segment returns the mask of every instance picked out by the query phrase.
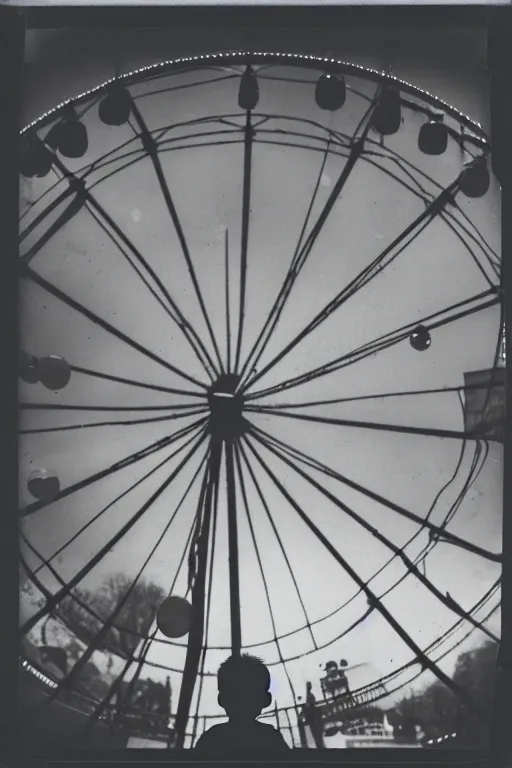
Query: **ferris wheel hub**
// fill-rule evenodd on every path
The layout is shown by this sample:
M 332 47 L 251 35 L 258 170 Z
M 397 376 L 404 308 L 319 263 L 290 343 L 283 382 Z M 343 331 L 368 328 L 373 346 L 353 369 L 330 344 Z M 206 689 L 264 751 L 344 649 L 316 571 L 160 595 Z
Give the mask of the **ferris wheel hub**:
M 210 388 L 208 392 L 208 401 L 210 409 L 209 430 L 214 441 L 218 442 L 235 440 L 247 432 L 248 425 L 243 416 L 244 399 L 242 394 L 236 391 L 240 381 L 240 376 L 233 374 L 222 374 Z

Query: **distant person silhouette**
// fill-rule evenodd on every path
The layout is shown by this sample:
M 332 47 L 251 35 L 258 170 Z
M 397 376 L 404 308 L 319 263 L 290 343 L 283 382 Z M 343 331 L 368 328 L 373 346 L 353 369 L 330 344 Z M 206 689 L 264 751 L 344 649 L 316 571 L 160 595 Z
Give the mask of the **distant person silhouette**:
M 308 681 L 306 685 L 306 704 L 304 711 L 306 722 L 309 726 L 317 748 L 322 748 L 322 724 L 320 714 L 316 706 L 316 698 L 312 690 L 312 684 Z
M 272 703 L 272 696 L 270 692 L 270 675 L 268 669 L 260 659 L 246 654 L 239 656 L 231 656 L 218 669 L 218 702 L 225 711 L 229 718 L 228 722 L 215 725 L 203 734 L 197 742 L 195 749 L 208 754 L 232 751 L 265 751 L 269 752 L 282 751 L 289 748 L 282 736 L 273 726 L 255 720 L 261 711 Z

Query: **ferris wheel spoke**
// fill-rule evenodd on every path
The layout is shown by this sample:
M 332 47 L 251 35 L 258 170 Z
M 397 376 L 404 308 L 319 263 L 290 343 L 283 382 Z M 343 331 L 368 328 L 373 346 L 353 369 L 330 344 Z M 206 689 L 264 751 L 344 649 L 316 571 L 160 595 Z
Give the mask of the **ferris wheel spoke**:
M 408 571 L 442 603 L 448 608 L 481 630 L 480 625 L 454 601 L 441 592 L 417 567 L 405 553 L 404 547 L 398 547 L 389 539 L 366 521 L 352 509 L 324 487 L 285 455 L 259 436 L 255 435 L 255 439 L 262 444 L 272 453 L 324 496 L 332 503 L 356 522 L 402 561 Z M 491 639 L 497 642 L 498 640 L 493 634 L 484 629 Z
M 134 489 L 140 485 L 148 478 L 152 476 L 176 455 L 172 453 L 166 457 L 154 467 L 146 473 L 138 480 L 133 483 L 124 491 L 118 495 L 87 522 L 63 544 L 47 559 L 42 558 L 42 563 L 33 571 L 36 574 L 45 567 L 50 567 L 51 562 L 54 560 L 98 520 L 112 507 L 119 501 L 130 493 Z M 206 460 L 204 458 L 193 478 L 191 485 L 192 485 Z
M 482 250 L 484 256 L 496 276 L 498 272 L 497 266 L 493 263 L 492 259 L 466 226 L 460 222 L 452 212 L 445 210 L 441 210 L 438 215 L 443 222 L 454 234 L 463 245 L 472 258 L 477 268 L 488 285 L 492 286 L 493 284 L 481 264 L 476 253 L 458 230 L 455 224 Z M 363 159 L 369 164 L 375 167 L 381 172 L 398 182 L 406 189 L 420 199 L 427 205 L 432 204 L 432 197 L 417 180 L 410 171 L 405 168 L 398 157 L 388 157 L 379 153 L 374 153 L 392 161 L 416 184 L 416 188 L 405 182 L 397 175 L 379 163 L 372 160 L 369 153 Z M 453 197 L 450 204 L 457 209 L 458 214 L 463 212 Z M 419 169 L 413 168 L 417 173 L 421 173 Z M 426 222 L 426 227 L 430 222 Z
M 356 695 L 372 689 L 379 688 L 395 679 L 405 671 L 418 664 L 417 660 L 413 659 L 380 679 L 353 692 Z M 425 654 L 434 652 L 441 645 L 452 636 L 455 630 L 461 626 L 462 620 L 460 619 L 433 642 L 422 650 Z M 471 627 L 467 634 L 435 659 L 436 664 L 461 645 L 476 629 Z M 398 686 L 377 698 L 384 698 L 384 696 L 388 696 L 407 685 L 413 680 L 419 677 L 425 671 L 422 666 L 420 671 L 406 683 Z M 483 599 L 471 609 L 473 613 L 481 604 L 485 604 L 495 590 L 496 583 Z M 487 621 L 494 612 L 499 608 L 499 603 L 483 618 L 483 623 Z
M 46 588 L 42 581 L 38 577 L 38 569 L 32 571 L 20 553 L 20 559 L 27 574 L 32 582 L 42 593 L 46 599 L 51 599 L 53 593 Z M 101 623 L 105 620 L 77 594 L 70 592 L 69 596 L 90 616 Z M 36 548 L 21 530 L 20 535 L 26 545 L 39 560 L 44 561 L 42 554 Z M 53 566 L 46 565 L 58 583 L 67 589 L 67 583 Z M 53 616 L 55 616 L 65 623 L 71 624 L 68 618 L 64 620 L 60 615 L 58 606 L 55 610 L 47 615 L 47 619 Z M 122 632 L 143 637 L 129 629 L 126 629 L 113 623 L 112 628 Z M 74 624 L 70 627 L 74 630 Z
M 269 588 L 268 582 L 264 570 L 260 550 L 258 544 L 250 511 L 250 509 L 240 456 L 241 454 L 241 447 L 236 444 L 235 451 L 235 458 L 237 469 L 238 479 L 245 512 L 256 557 L 258 562 L 258 566 L 263 584 L 274 636 L 272 640 L 277 646 L 280 659 L 283 659 L 278 636 Z
M 258 360 L 264 350 L 264 346 L 260 352 L 257 356 L 258 348 L 267 333 L 272 332 L 278 321 L 284 305 L 283 298 L 287 292 L 289 283 L 295 279 L 294 266 L 297 259 L 307 226 L 309 222 L 314 204 L 316 200 L 323 172 L 329 155 L 330 145 L 330 139 L 329 139 L 325 150 L 317 179 L 304 221 L 288 272 L 263 327 L 254 344 L 240 373 L 242 387 L 244 384 L 244 379 L 251 364 L 253 369 L 257 364 Z M 264 343 L 268 343 L 268 338 Z M 252 360 L 255 355 L 257 355 L 254 360 Z
M 47 242 L 67 223 L 82 209 L 83 203 L 78 197 L 74 197 L 66 208 L 39 239 L 21 258 L 24 262 L 29 263 Z M 28 236 L 55 210 L 67 199 L 73 195 L 73 190 L 71 187 L 62 193 L 20 233 L 19 239 L 20 243 Z
M 469 390 L 477 390 L 481 389 L 481 385 L 468 385 L 466 386 L 451 386 L 429 389 L 379 393 L 340 398 L 336 398 L 321 400 L 316 400 L 307 402 L 287 403 L 283 404 L 279 403 L 268 403 L 265 407 L 269 410 L 290 410 L 341 404 L 370 400 L 379 400 L 390 398 L 436 394 L 447 394 L 458 393 Z
M 146 357 L 156 362 L 168 370 L 206 390 L 206 387 L 204 383 L 187 374 L 152 352 L 106 321 L 101 318 L 65 293 L 34 271 L 31 267 L 22 265 L 21 268 L 21 276 L 31 280 L 59 300 L 111 334 L 125 343 L 138 351 Z
M 24 542 L 26 546 L 42 564 L 34 570 L 32 570 L 25 559 L 20 547 L 20 558 L 23 568 L 31 581 L 41 592 L 46 600 L 51 599 L 52 593 L 38 577 L 38 573 L 41 568 L 47 567 L 50 572 L 59 583 L 64 586 L 67 585 L 65 581 L 51 563 L 46 561 L 44 557 L 28 538 L 21 528 L 19 532 L 20 537 Z M 88 610 L 85 603 L 78 597 L 77 600 L 78 604 Z
M 205 396 L 204 392 L 200 392 L 176 389 L 158 385 L 148 382 L 143 382 L 127 378 L 117 376 L 113 374 L 96 371 L 76 365 L 70 365 L 71 371 L 88 376 L 105 380 L 112 382 L 120 383 L 139 388 L 146 389 L 149 391 L 156 391 L 173 394 L 199 398 L 203 399 Z
M 110 230 L 115 234 L 152 278 L 166 299 L 176 315 L 175 322 L 197 355 L 197 350 L 190 338 L 191 336 L 209 360 L 208 353 L 197 334 L 181 312 L 164 285 L 149 263 L 135 246 L 86 187 L 84 181 L 73 174 L 64 164 L 56 154 L 53 158 L 54 165 L 70 183 L 77 195 L 81 197 L 95 212 L 101 219 L 104 224 L 109 226 L 105 229 L 113 240 Z
M 129 162 L 120 167 L 125 169 L 142 160 L 147 156 L 146 150 L 142 147 L 134 149 L 126 149 L 131 145 L 138 143 L 140 136 L 134 129 L 134 136 L 113 149 L 105 153 L 92 163 L 75 173 L 82 173 L 82 180 L 88 179 L 93 173 L 119 163 L 120 160 Z M 168 125 L 163 128 L 152 130 L 151 135 L 159 147 L 167 147 L 171 144 L 197 137 L 213 136 L 221 134 L 239 133 L 239 126 L 234 126 L 238 130 L 232 131 L 220 130 L 188 134 L 183 136 L 169 139 L 163 137 L 172 130 L 179 129 L 189 125 L 193 126 L 211 123 L 221 123 L 226 122 L 221 118 L 215 117 L 209 118 L 208 117 L 175 123 L 170 128 Z M 87 187 L 91 192 L 97 185 L 111 177 L 117 171 L 113 171 L 94 181 Z M 128 151 L 120 153 L 123 149 Z
M 45 616 L 54 610 L 63 598 L 69 594 L 70 590 L 77 586 L 123 537 L 129 532 L 167 488 L 195 454 L 206 439 L 204 431 L 199 437 L 195 436 L 194 444 L 191 449 L 161 485 L 128 521 L 121 528 L 67 583 L 66 587 L 59 590 L 51 596 L 44 606 L 29 619 L 25 623 L 20 629 L 20 636 L 24 636 Z M 173 456 L 177 455 L 189 445 L 190 441 L 175 451 Z
M 239 562 L 237 504 L 234 463 L 234 450 L 232 441 L 226 441 L 224 445 L 226 469 L 227 508 L 228 528 L 229 572 L 230 602 L 231 628 L 231 651 L 233 656 L 240 656 L 242 643 L 241 630 L 240 601 Z
M 468 694 L 465 690 L 456 683 L 437 666 L 420 648 L 358 574 L 306 514 L 262 459 L 250 441 L 246 440 L 252 453 L 281 493 L 295 510 L 306 525 L 332 556 L 366 595 L 369 602 L 382 616 L 414 654 L 417 659 L 428 669 L 474 712 L 485 722 L 487 718 L 481 707 Z
M 312 631 L 312 626 L 318 622 L 311 623 L 291 564 L 283 542 L 278 530 L 266 499 L 245 451 L 242 444 L 239 444 L 239 450 L 252 481 L 272 528 L 294 586 L 297 597 L 303 613 L 305 622 L 304 629 L 308 629 L 312 640 L 313 646 L 316 647 L 316 640 Z M 289 636 L 294 632 L 281 636 L 280 640 Z
M 220 368 L 220 373 L 225 373 L 224 367 L 211 322 L 197 278 L 182 226 L 175 206 L 168 185 L 158 154 L 158 147 L 147 127 L 144 119 L 135 102 L 132 99 L 132 111 L 141 132 L 140 139 L 150 159 L 156 174 L 158 182 L 182 249 L 189 273 L 210 337 Z M 218 376 L 219 371 L 213 366 L 215 372 Z
M 323 472 L 329 476 L 342 481 L 342 476 L 338 473 L 296 449 L 253 426 L 254 431 L 272 444 L 278 447 L 288 455 L 303 463 L 309 467 Z M 465 445 L 464 442 L 458 464 L 450 480 L 438 494 L 426 517 L 427 522 L 438 498 L 442 492 L 455 478 L 458 473 L 462 460 Z M 394 553 L 367 581 L 367 585 L 371 583 L 397 558 Z M 359 589 L 347 600 L 333 612 L 324 618 L 326 619 L 338 613 L 356 599 L 360 593 Z M 401 547 L 405 550 L 421 533 L 425 527 L 424 520 L 416 533 Z M 382 598 L 402 580 L 398 580 L 387 592 L 380 596 Z M 421 556 L 416 558 L 415 564 L 417 564 L 422 558 Z M 431 548 L 435 547 L 437 542 L 433 542 Z M 423 550 L 426 551 L 429 545 Z
M 449 655 L 454 653 L 458 648 L 462 646 L 465 641 L 474 633 L 475 629 L 472 628 L 458 641 L 436 658 L 434 662 L 438 663 Z M 406 687 L 419 678 L 424 672 L 422 667 L 416 674 L 405 682 L 398 685 L 392 689 L 387 691 L 385 695 L 387 698 Z M 498 604 L 497 606 L 493 607 L 485 617 L 484 621 L 487 621 L 499 609 L 500 605 Z M 373 700 L 376 701 L 385 696 L 379 696 Z
M 193 617 L 188 639 L 186 655 L 175 722 L 176 741 L 179 748 L 183 748 L 193 694 L 198 672 L 203 644 L 205 620 L 204 612 L 208 554 L 208 544 L 214 505 L 218 498 L 215 489 L 219 485 L 222 450 L 221 443 L 211 445 L 203 490 L 198 509 L 198 513 L 202 512 L 202 531 L 197 543 L 197 570 L 192 590 L 192 597 Z
M 234 367 L 234 372 L 237 373 L 239 368 L 245 315 L 245 308 L 247 273 L 247 261 L 248 251 L 251 195 L 252 153 L 254 138 L 254 128 L 251 122 L 251 111 L 247 109 L 244 131 L 244 151 L 243 174 L 242 207 L 241 240 L 239 316 L 237 339 Z
M 178 152 L 183 150 L 206 147 L 216 147 L 240 144 L 239 130 L 218 130 L 193 134 L 172 139 L 158 140 L 159 154 L 165 154 L 169 152 Z M 119 158 L 114 158 L 104 163 L 94 170 L 108 170 L 105 174 L 91 183 L 88 187 L 89 192 L 114 176 L 120 171 L 127 170 L 145 159 L 147 155 L 144 149 L 127 152 Z M 201 142 L 197 141 L 191 144 L 191 139 L 220 136 L 233 135 L 237 138 L 216 140 L 212 138 Z M 109 166 L 115 166 L 112 170 L 108 171 Z M 124 161 L 122 165 L 118 164 L 120 160 Z M 136 138 L 140 135 L 135 133 Z
M 447 211 L 440 212 L 440 216 L 444 221 L 456 235 L 470 253 L 476 265 L 488 283 L 492 284 L 482 267 L 475 253 L 454 225 L 457 224 L 465 235 L 471 239 L 475 245 L 479 247 L 489 265 L 495 274 L 499 275 L 499 257 L 483 237 L 479 240 L 471 230 L 470 227 L 472 223 L 460 206 L 455 198 L 452 205 L 460 218 L 467 222 L 467 225 L 461 222 L 454 213 Z M 426 176 L 427 180 L 431 183 L 435 184 L 434 180 L 422 172 L 410 163 L 408 163 L 394 153 L 393 161 L 409 178 L 417 183 L 412 173 L 406 167 L 406 165 L 411 166 L 416 172 Z M 478 230 L 475 231 L 479 234 Z
M 60 432 L 102 427 L 121 426 L 131 426 L 143 424 L 168 422 L 207 413 L 207 406 L 185 413 L 173 414 L 164 416 L 140 419 L 129 420 L 105 421 L 70 425 L 35 429 L 23 429 L 19 430 L 19 434 L 36 434 Z
M 382 262 L 391 253 L 407 238 L 417 230 L 423 231 L 423 224 L 428 225 L 448 203 L 458 189 L 458 179 L 450 185 L 410 224 L 366 267 L 314 317 L 312 321 L 277 355 L 260 371 L 251 378 L 245 388 L 250 388 L 279 362 L 305 338 L 316 329 L 373 277 L 384 269 Z
M 373 113 L 374 101 L 364 114 L 351 139 L 349 154 L 340 175 L 323 208 L 302 247 L 302 239 L 308 223 L 315 200 L 330 147 L 330 138 L 326 148 L 321 169 L 296 250 L 290 267 L 274 305 L 246 363 L 246 370 L 257 347 L 266 332 L 270 328 L 268 335 L 253 364 L 253 369 L 264 352 L 266 347 L 277 324 L 297 278 L 305 264 L 332 210 L 351 175 L 358 160 L 363 154 L 367 137 L 371 127 L 371 122 L 368 118 Z M 359 131 L 366 120 L 366 126 L 359 137 Z
M 275 642 L 278 653 L 279 659 L 283 666 L 295 704 L 297 700 L 293 684 L 289 675 L 281 647 L 280 640 L 277 634 L 277 630 L 268 582 L 266 577 L 256 536 L 250 512 L 250 507 L 247 495 L 240 455 L 240 448 L 238 444 L 235 447 L 235 459 L 237 468 L 238 478 L 244 508 L 250 532 L 252 542 L 257 559 L 261 578 L 264 587 L 265 595 L 273 632 L 273 641 Z M 316 642 L 315 644 L 315 650 L 317 650 Z
M 32 571 L 28 565 L 22 553 L 20 551 L 20 560 L 24 569 L 31 581 L 44 596 L 46 600 L 52 599 L 52 594 L 38 577 L 36 571 Z M 105 620 L 93 609 L 77 594 L 70 593 L 70 595 L 76 603 L 79 606 L 91 617 L 101 623 Z M 52 617 L 57 617 L 73 631 L 76 631 L 75 626 L 67 617 L 65 622 L 60 615 L 58 608 L 47 615 L 46 620 Z M 42 561 L 44 558 L 29 540 L 21 530 L 20 535 L 29 549 Z M 66 588 L 67 584 L 60 574 L 50 565 L 49 569 L 56 581 Z M 112 628 L 123 631 L 122 628 L 112 625 Z
M 181 505 L 180 504 L 167 523 L 163 531 L 150 551 L 127 591 L 123 594 L 114 609 L 105 620 L 102 627 L 90 642 L 82 655 L 72 668 L 68 674 L 58 685 L 45 701 L 43 705 L 48 706 L 60 695 L 62 691 L 70 688 L 77 679 L 95 651 L 99 649 L 110 631 L 136 586 L 149 562 L 150 562 L 170 527 Z M 126 526 L 111 540 L 109 549 L 124 536 L 140 517 L 166 489 L 179 470 L 183 467 L 193 453 L 197 450 L 198 443 L 177 470 L 171 475 L 151 498 Z M 58 603 L 58 593 L 54 596 L 52 610 Z M 76 587 L 76 576 L 72 581 Z M 65 593 L 69 592 L 69 586 Z M 54 602 L 57 597 L 57 603 Z
M 229 233 L 226 227 L 225 236 L 225 300 L 226 322 L 226 342 L 227 370 L 229 374 L 231 371 L 231 322 L 230 299 L 230 287 L 229 254 Z
M 157 625 L 147 639 L 140 636 L 144 643 L 137 660 L 134 653 L 129 657 L 119 677 L 114 680 L 106 695 L 90 716 L 82 734 L 83 739 L 90 733 L 93 726 L 105 711 L 114 695 L 123 681 L 126 674 L 132 663 L 137 662 L 137 668 L 130 682 L 123 700 L 123 709 L 126 710 L 130 705 L 133 691 L 142 671 L 143 666 L 146 661 L 149 652 L 158 632 Z M 142 570 L 146 567 L 169 530 L 172 523 L 188 496 L 201 471 L 205 467 L 208 457 L 208 451 L 200 463 L 169 521 L 166 525 L 162 534 L 159 538 Z M 170 589 L 168 594 L 172 594 L 188 548 L 186 543 Z M 127 631 L 112 622 L 110 627 L 123 631 Z M 194 522 L 190 529 L 188 544 L 191 540 L 194 528 Z M 155 618 L 152 624 L 156 624 Z
M 46 244 L 58 232 L 81 211 L 85 202 L 76 196 L 71 202 L 66 209 L 48 228 L 35 244 L 28 249 L 20 258 L 21 263 L 25 264 L 29 264 L 37 254 Z
M 192 521 L 182 553 L 169 591 L 169 595 L 173 594 L 180 573 L 185 559 L 189 553 L 196 525 L 196 517 Z M 146 636 L 134 630 L 113 625 L 113 628 L 144 640 Z M 197 477 L 204 467 L 208 457 L 208 453 L 202 461 L 191 482 L 186 494 L 188 493 Z M 177 647 L 184 647 L 182 643 L 175 642 L 168 639 L 164 641 L 160 640 L 158 642 Z M 95 615 L 90 607 L 85 604 L 81 605 L 87 609 L 91 615 Z M 132 660 L 140 663 L 142 658 L 133 656 Z M 154 632 L 150 642 L 155 641 L 157 632 Z M 145 658 L 141 661 L 151 665 L 152 663 Z M 181 670 L 175 670 L 169 667 L 161 667 L 174 671 L 183 671 Z M 75 600 L 78 600 L 75 594 Z
M 454 199 L 452 206 L 456 209 L 458 214 L 467 224 L 467 226 L 457 222 L 463 230 L 481 249 L 485 253 L 488 261 L 499 267 L 500 258 L 498 254 L 491 246 L 469 217 Z M 441 190 L 443 186 L 423 170 L 415 165 L 409 160 L 403 157 L 397 152 L 388 147 L 384 155 L 380 150 L 378 154 L 391 160 L 419 187 L 418 181 L 409 169 L 411 169 L 431 184 Z M 442 218 L 446 217 L 450 219 L 455 220 L 454 214 L 447 211 L 445 211 L 440 214 Z M 369 142 L 376 144 L 375 140 L 369 139 Z M 365 160 L 369 161 L 368 155 L 364 157 Z M 389 173 L 386 169 L 381 168 L 384 172 Z M 475 234 L 471 233 L 470 229 L 474 230 Z M 407 188 L 412 191 L 411 187 Z
M 433 314 L 426 316 L 363 345 L 333 360 L 307 372 L 269 388 L 245 395 L 245 400 L 249 401 L 285 391 L 316 379 L 333 373 L 402 342 L 407 339 L 419 324 L 424 324 L 430 331 L 439 328 L 501 303 L 501 297 L 497 295 L 495 290 L 489 289 Z M 481 301 L 476 306 L 470 306 L 445 317 L 441 317 L 451 311 L 473 304 L 477 301 Z M 486 301 L 481 300 L 493 296 Z M 252 386 L 250 381 L 248 387 Z
M 177 317 L 175 306 L 172 306 L 174 313 L 164 300 L 158 294 L 152 286 L 142 270 L 133 262 L 126 249 L 115 238 L 107 226 L 102 222 L 100 217 L 87 204 L 87 208 L 98 225 L 115 245 L 142 282 L 165 312 L 171 320 L 181 328 L 182 332 L 186 337 L 194 353 L 213 382 L 213 377 L 211 373 L 211 368 L 212 364 L 206 352 L 202 351 L 201 344 L 196 342 L 192 328 L 189 323 L 185 324 L 181 315 Z
M 493 562 L 502 563 L 502 555 L 493 553 L 470 543 L 432 523 L 427 519 L 422 518 L 388 499 L 359 484 L 315 459 L 272 436 L 251 424 L 251 432 L 254 438 L 265 443 L 273 443 L 281 449 L 289 452 L 302 461 L 307 461 L 318 470 L 367 497 L 385 506 L 422 527 L 426 527 L 435 534 L 458 546 Z
M 218 502 L 219 484 L 217 483 L 214 490 L 213 512 L 211 528 L 210 558 L 208 578 L 207 597 L 205 617 L 204 642 L 201 649 L 201 658 L 199 676 L 199 684 L 196 708 L 193 724 L 192 741 L 191 746 L 194 746 L 197 730 L 197 726 L 205 675 L 206 658 L 208 647 L 208 642 L 212 604 L 213 582 L 216 542 L 217 538 L 218 512 Z
M 46 561 L 42 555 L 30 541 L 21 528 L 20 535 L 26 545 L 43 564 L 33 571 L 20 551 L 20 560 L 25 571 L 30 579 L 41 592 L 47 600 L 52 598 L 52 593 L 38 577 L 38 573 L 41 568 L 46 566 L 55 578 L 63 587 L 68 588 L 68 584 L 50 563 L 53 556 Z M 195 518 L 190 528 L 181 557 L 176 570 L 169 594 L 173 593 L 177 580 L 192 541 L 195 524 Z M 76 603 L 92 617 L 103 623 L 103 619 L 76 593 L 70 593 Z M 129 628 L 113 624 L 112 628 L 144 640 L 146 636 Z M 185 493 L 186 496 L 201 470 L 205 466 L 207 456 L 205 456 Z M 183 647 L 181 643 L 166 640 L 164 644 Z M 56 616 L 60 615 L 58 607 L 54 612 Z M 141 660 L 132 656 L 133 662 Z M 155 639 L 156 632 L 152 639 Z M 70 620 L 66 616 L 66 621 Z
M 67 411 L 99 411 L 116 412 L 163 411 L 191 410 L 200 407 L 198 404 L 180 404 L 145 406 L 101 406 L 79 405 L 74 405 L 50 403 L 39 403 L 21 402 L 18 406 L 21 410 L 30 411 L 34 410 Z
M 38 500 L 27 505 L 19 510 L 20 518 L 27 517 L 48 506 L 79 491 L 88 486 L 125 468 L 171 445 L 184 437 L 189 436 L 195 429 L 206 426 L 207 418 L 202 418 L 170 435 L 151 443 L 141 450 L 135 452 L 105 469 L 98 472 L 62 490 L 52 500 Z
M 400 183 L 402 187 L 421 199 L 428 205 L 432 203 L 432 198 L 420 184 L 410 171 L 406 170 L 401 157 L 395 153 L 388 155 L 370 150 L 361 155 L 361 159 L 368 164 L 376 168 L 387 176 Z M 492 257 L 499 258 L 483 237 L 482 242 L 470 231 L 469 227 L 460 222 L 453 213 L 443 210 L 438 215 L 464 245 L 487 283 L 492 286 L 492 282 L 488 277 L 473 249 L 456 228 L 455 223 L 481 250 L 494 273 L 498 274 L 499 268 Z M 304 143 L 279 141 L 259 138 L 258 143 L 296 148 L 321 152 L 321 147 L 313 147 Z M 373 158 L 374 156 L 390 160 L 400 167 L 403 173 L 416 185 L 412 186 Z M 471 222 L 454 199 L 450 203 L 457 209 L 458 214 L 470 224 Z M 331 151 L 334 156 L 345 155 L 341 152 L 335 147 L 342 147 L 345 151 L 345 144 L 336 142 Z M 435 183 L 419 169 L 410 163 L 406 163 L 419 174 L 424 175 L 430 182 Z M 317 137 L 295 133 L 293 135 L 302 136 L 311 140 Z M 329 131 L 330 139 L 337 134 L 333 131 Z M 289 133 L 285 131 L 278 131 L 279 135 Z M 441 189 L 442 185 L 436 185 Z
M 81 746 L 90 734 L 98 721 L 107 709 L 113 697 L 117 694 L 125 680 L 126 676 L 134 662 L 132 658 L 126 660 L 121 671 L 110 685 L 109 689 L 103 698 L 96 706 L 91 714 L 87 716 L 86 723 L 76 736 L 76 743 Z M 124 696 L 123 699 L 123 705 L 116 707 L 116 717 L 124 710 Z M 137 674 L 136 672 L 129 684 L 129 686 Z
M 363 421 L 349 420 L 316 416 L 310 416 L 301 414 L 272 411 L 262 406 L 250 409 L 259 414 L 272 414 L 277 417 L 287 418 L 334 426 L 354 427 L 373 430 L 441 438 L 442 439 L 475 440 L 481 439 L 482 435 L 487 433 L 490 428 L 502 425 L 502 420 L 497 420 L 481 428 L 481 434 L 476 430 L 472 432 L 465 432 L 458 430 L 446 430 L 417 427 L 410 427 L 402 425 Z

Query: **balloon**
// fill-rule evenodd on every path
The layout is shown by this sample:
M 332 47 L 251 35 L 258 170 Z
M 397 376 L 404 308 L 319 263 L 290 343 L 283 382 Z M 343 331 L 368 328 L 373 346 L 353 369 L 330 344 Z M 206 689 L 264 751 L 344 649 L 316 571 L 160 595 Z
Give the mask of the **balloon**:
M 31 495 L 40 500 L 49 501 L 56 497 L 60 491 L 60 483 L 58 478 L 55 474 L 43 469 L 35 469 L 30 474 L 27 485 Z
M 420 325 L 413 331 L 410 337 L 410 341 L 411 345 L 415 350 L 420 351 L 424 351 L 430 347 L 431 343 L 431 338 L 430 334 L 428 330 L 424 325 Z
M 178 638 L 187 634 L 191 628 L 193 610 L 191 604 L 184 598 L 176 596 L 168 596 L 161 604 L 158 610 L 156 619 L 158 628 L 166 637 L 173 638 Z
M 63 388 L 69 383 L 71 375 L 71 370 L 69 364 L 61 357 L 55 355 L 51 355 L 40 359 L 38 368 L 40 381 L 44 386 L 53 391 L 59 390 Z
M 131 97 L 129 91 L 125 88 L 117 84 L 109 91 L 99 104 L 99 116 L 101 121 L 105 124 L 111 126 L 119 126 L 127 122 L 129 118 L 131 110 Z
M 424 153 L 430 155 L 439 155 L 445 152 L 447 148 L 448 136 L 448 132 L 446 127 L 441 121 L 431 121 L 421 126 L 418 139 L 418 145 L 420 150 Z
M 19 375 L 21 379 L 28 383 L 33 384 L 39 382 L 39 362 L 37 357 L 20 350 L 19 361 Z
M 344 80 L 332 75 L 326 74 L 322 74 L 317 82 L 315 89 L 315 99 L 317 104 L 320 108 L 325 110 L 334 111 L 342 107 L 345 102 L 346 96 L 346 89 Z
M 256 76 L 250 67 L 249 66 L 241 77 L 238 98 L 239 107 L 244 110 L 252 110 L 257 106 L 259 99 L 259 88 Z

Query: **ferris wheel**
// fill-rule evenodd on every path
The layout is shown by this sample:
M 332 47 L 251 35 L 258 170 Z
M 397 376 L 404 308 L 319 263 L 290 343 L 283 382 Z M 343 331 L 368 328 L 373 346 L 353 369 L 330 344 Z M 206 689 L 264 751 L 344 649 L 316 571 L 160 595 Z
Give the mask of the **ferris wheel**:
M 358 661 L 354 650 L 373 641 L 388 649 L 351 691 L 351 701 L 379 702 L 428 672 L 447 685 L 474 711 L 480 708 L 446 671 L 442 662 L 472 634 L 497 639 L 494 621 L 500 606 L 500 412 L 495 403 L 503 384 L 501 263 L 495 217 L 497 190 L 488 170 L 490 147 L 481 126 L 438 98 L 390 75 L 334 60 L 293 54 L 240 52 L 183 58 L 120 76 L 50 111 L 23 131 L 20 235 L 21 331 L 20 376 L 20 531 L 23 565 L 44 596 L 44 605 L 22 623 L 20 634 L 27 635 L 71 597 L 94 615 L 78 588 L 96 589 L 101 575 L 122 570 L 131 583 L 64 679 L 51 691 L 46 706 L 73 688 L 86 663 L 105 647 L 110 632 L 129 632 L 120 619 L 129 594 L 147 574 L 168 593 L 134 653 L 119 661 L 107 694 L 90 711 L 85 736 L 105 713 L 127 679 L 171 673 L 175 746 L 189 746 L 217 716 L 215 669 L 228 654 L 251 653 L 263 657 L 275 679 L 273 715 L 293 745 L 302 682 L 334 651 Z M 420 600 L 426 621 L 413 614 Z

